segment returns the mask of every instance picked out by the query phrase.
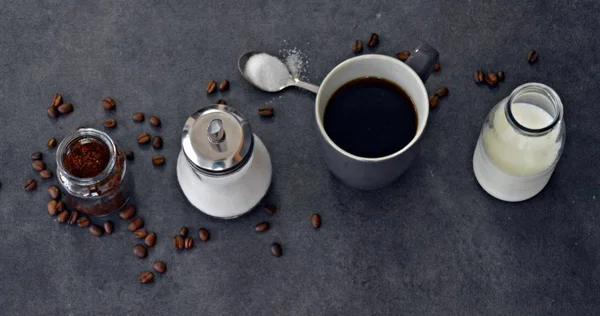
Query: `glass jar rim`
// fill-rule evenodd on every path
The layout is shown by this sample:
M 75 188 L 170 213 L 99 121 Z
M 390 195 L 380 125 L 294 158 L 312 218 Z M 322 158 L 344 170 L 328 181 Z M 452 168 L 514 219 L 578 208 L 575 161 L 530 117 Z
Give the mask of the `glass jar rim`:
M 526 83 L 514 89 L 510 96 L 505 110 L 509 123 L 518 130 L 531 135 L 541 135 L 545 134 L 554 128 L 562 118 L 563 114 L 563 107 L 559 96 L 551 87 L 538 83 Z M 530 128 L 521 124 L 514 116 L 512 110 L 512 105 L 515 98 L 527 92 L 532 92 L 540 94 L 547 98 L 552 104 L 556 113 L 553 117 L 553 120 L 547 125 L 541 128 Z

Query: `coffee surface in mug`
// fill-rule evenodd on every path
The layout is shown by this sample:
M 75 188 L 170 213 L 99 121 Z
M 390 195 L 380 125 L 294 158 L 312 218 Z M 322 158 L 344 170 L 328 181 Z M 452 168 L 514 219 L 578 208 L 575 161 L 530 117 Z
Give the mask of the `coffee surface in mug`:
M 325 109 L 323 125 L 328 136 L 335 144 L 345 151 L 354 155 L 367 158 L 374 158 L 387 156 L 399 151 L 411 142 L 417 131 L 418 118 L 413 102 L 404 90 L 396 84 L 383 78 L 373 77 L 364 77 L 347 82 L 335 92 L 329 100 Z

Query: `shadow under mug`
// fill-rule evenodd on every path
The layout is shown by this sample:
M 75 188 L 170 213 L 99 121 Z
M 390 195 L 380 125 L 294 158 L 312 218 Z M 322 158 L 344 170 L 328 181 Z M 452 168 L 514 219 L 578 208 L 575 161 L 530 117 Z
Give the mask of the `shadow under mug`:
M 401 176 L 418 154 L 420 139 L 425 129 L 429 113 L 429 104 L 428 95 L 423 82 L 429 77 L 438 58 L 438 52 L 426 43 L 422 43 L 412 53 L 406 62 L 384 55 L 370 54 L 351 58 L 337 65 L 326 77 L 320 86 L 315 103 L 315 114 L 323 152 L 327 164 L 331 170 L 342 182 L 351 187 L 364 190 L 374 190 L 385 186 L 391 183 Z M 401 87 L 413 101 L 417 115 L 417 131 L 410 143 L 400 150 L 388 156 L 373 158 L 360 157 L 345 151 L 335 144 L 326 133 L 323 122 L 325 109 L 332 95 L 341 87 L 352 80 L 367 77 L 376 77 L 385 79 L 394 83 Z

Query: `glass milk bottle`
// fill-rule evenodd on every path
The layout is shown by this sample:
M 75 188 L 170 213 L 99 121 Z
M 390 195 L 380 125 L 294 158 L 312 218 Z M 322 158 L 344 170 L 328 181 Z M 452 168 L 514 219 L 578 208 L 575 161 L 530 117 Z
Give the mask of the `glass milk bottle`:
M 473 158 L 473 167 L 476 178 L 482 188 L 492 196 L 505 201 L 513 202 L 526 200 L 538 194 L 546 185 L 550 178 L 561 155 L 565 142 L 565 128 L 562 103 L 556 92 L 546 85 L 535 83 L 528 83 L 518 87 L 507 97 L 499 102 L 488 115 L 483 125 L 475 150 Z

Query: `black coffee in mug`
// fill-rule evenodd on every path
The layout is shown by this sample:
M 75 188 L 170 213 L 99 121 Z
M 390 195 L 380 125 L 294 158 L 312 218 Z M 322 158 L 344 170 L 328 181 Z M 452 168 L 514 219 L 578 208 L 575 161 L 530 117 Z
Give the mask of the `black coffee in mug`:
M 418 121 L 416 109 L 411 99 L 403 89 L 396 84 L 385 79 L 374 77 L 366 77 L 352 80 L 336 90 L 329 100 L 325 109 L 323 122 L 326 133 L 335 144 L 345 151 L 354 155 L 367 158 L 374 158 L 387 156 L 401 150 L 410 143 L 416 134 Z

